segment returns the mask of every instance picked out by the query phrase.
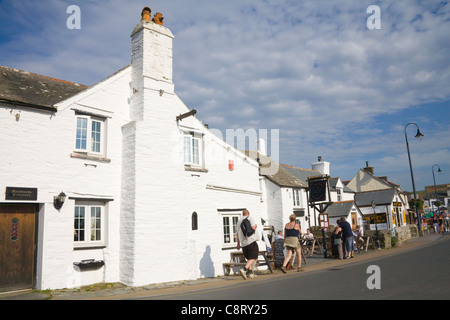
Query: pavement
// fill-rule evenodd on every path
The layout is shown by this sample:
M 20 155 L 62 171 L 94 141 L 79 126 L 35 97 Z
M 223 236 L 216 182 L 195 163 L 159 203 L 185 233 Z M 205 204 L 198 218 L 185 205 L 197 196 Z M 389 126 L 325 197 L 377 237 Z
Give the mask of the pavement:
M 156 298 L 160 295 L 166 295 L 172 293 L 206 289 L 233 285 L 247 281 L 263 281 L 270 278 L 286 276 L 279 270 L 274 270 L 273 274 L 266 270 L 256 271 L 257 277 L 253 279 L 244 280 L 238 275 L 223 276 L 214 278 L 203 278 L 195 280 L 178 281 L 166 283 L 152 284 L 140 287 L 130 287 L 120 283 L 103 283 L 75 289 L 47 290 L 43 291 L 31 290 L 27 290 L 3 293 L 0 293 L 0 300 L 117 300 L 138 299 L 144 297 L 152 297 Z M 302 265 L 304 272 L 311 272 L 342 265 L 365 262 L 372 260 L 379 259 L 389 255 L 399 254 L 408 250 L 412 250 L 450 238 L 450 231 L 443 234 L 425 233 L 423 237 L 412 238 L 397 247 L 388 249 L 376 250 L 370 249 L 366 252 L 356 253 L 354 259 L 339 260 L 332 258 L 325 258 L 323 254 L 315 254 L 306 258 L 306 264 Z M 288 273 L 293 273 L 297 271 L 289 269 Z

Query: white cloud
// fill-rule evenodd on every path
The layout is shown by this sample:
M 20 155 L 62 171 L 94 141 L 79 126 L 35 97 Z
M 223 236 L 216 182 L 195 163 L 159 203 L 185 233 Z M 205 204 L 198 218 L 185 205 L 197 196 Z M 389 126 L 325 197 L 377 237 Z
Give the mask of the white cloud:
M 351 175 L 370 158 L 379 160 L 380 170 L 389 170 L 396 162 L 392 159 L 405 156 L 402 128 L 409 120 L 432 124 L 434 115 L 410 108 L 420 104 L 450 100 L 450 70 L 448 32 L 450 25 L 450 5 L 439 2 L 387 1 L 380 3 L 382 24 L 380 30 L 368 30 L 366 9 L 373 1 L 332 1 L 248 0 L 244 1 L 172 0 L 151 3 L 153 12 L 163 12 L 165 24 L 174 34 L 174 82 L 178 95 L 191 108 L 198 109 L 198 117 L 215 129 L 256 127 L 254 128 L 281 129 L 281 159 L 291 165 L 306 166 L 319 155 L 326 156 L 345 172 L 336 174 Z M 37 7 L 34 0 L 19 1 L 7 0 L 0 4 L 5 13 L 0 18 L 16 36 L 0 36 L 0 54 L 3 64 L 76 82 L 92 84 L 110 75 L 130 62 L 130 33 L 140 18 L 140 11 L 147 3 L 140 1 L 66 1 L 44 0 Z M 66 7 L 71 4 L 79 5 L 82 12 L 82 29 L 78 31 L 66 29 Z M 440 133 L 448 138 L 448 129 L 444 127 Z M 32 12 L 32 21 L 23 12 Z M 405 115 L 416 116 L 411 119 L 404 119 Z M 444 154 L 432 153 L 437 158 Z M 401 128 L 395 133 L 394 126 Z

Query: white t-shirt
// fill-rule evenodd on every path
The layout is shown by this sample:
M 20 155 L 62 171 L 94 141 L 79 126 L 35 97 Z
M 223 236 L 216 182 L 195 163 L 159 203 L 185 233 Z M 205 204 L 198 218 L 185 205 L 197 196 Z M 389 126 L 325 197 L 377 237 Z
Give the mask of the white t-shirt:
M 255 233 L 249 237 L 244 236 L 244 235 L 241 228 L 241 224 L 243 220 L 248 218 L 252 227 L 253 225 L 254 227 L 255 223 L 254 219 L 250 216 L 243 216 L 237 223 L 237 231 L 240 243 L 240 246 L 243 247 L 247 246 L 252 243 L 258 240 L 257 233 L 255 229 Z

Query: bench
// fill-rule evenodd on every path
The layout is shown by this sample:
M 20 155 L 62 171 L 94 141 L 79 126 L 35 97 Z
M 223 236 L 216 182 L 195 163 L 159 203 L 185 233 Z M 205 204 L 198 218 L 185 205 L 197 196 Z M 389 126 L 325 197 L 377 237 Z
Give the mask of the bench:
M 242 267 L 246 265 L 246 261 L 242 251 L 235 251 L 230 253 L 231 259 L 230 257 L 230 262 L 226 263 L 222 263 L 225 270 L 225 275 L 229 275 L 233 267 Z M 273 273 L 273 269 L 270 261 L 267 255 L 266 251 L 260 251 L 258 255 L 263 257 L 263 261 L 258 259 L 255 263 L 257 266 L 261 262 L 267 265 L 271 273 Z

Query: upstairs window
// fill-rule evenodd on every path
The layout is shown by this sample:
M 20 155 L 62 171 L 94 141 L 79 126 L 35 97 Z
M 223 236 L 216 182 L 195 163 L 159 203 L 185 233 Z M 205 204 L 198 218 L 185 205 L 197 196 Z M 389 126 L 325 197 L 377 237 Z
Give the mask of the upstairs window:
M 342 190 L 341 188 L 337 188 L 337 201 L 342 201 Z
M 198 167 L 202 167 L 202 135 L 191 133 L 183 135 L 184 141 L 184 161 L 185 165 L 189 165 Z
M 299 207 L 300 205 L 300 190 L 298 189 L 292 189 L 293 191 L 293 206 L 295 207 Z
M 76 129 L 76 137 L 75 150 L 80 152 L 84 152 L 98 154 L 104 154 L 104 137 L 105 123 L 104 119 L 97 118 L 88 116 L 77 116 Z

